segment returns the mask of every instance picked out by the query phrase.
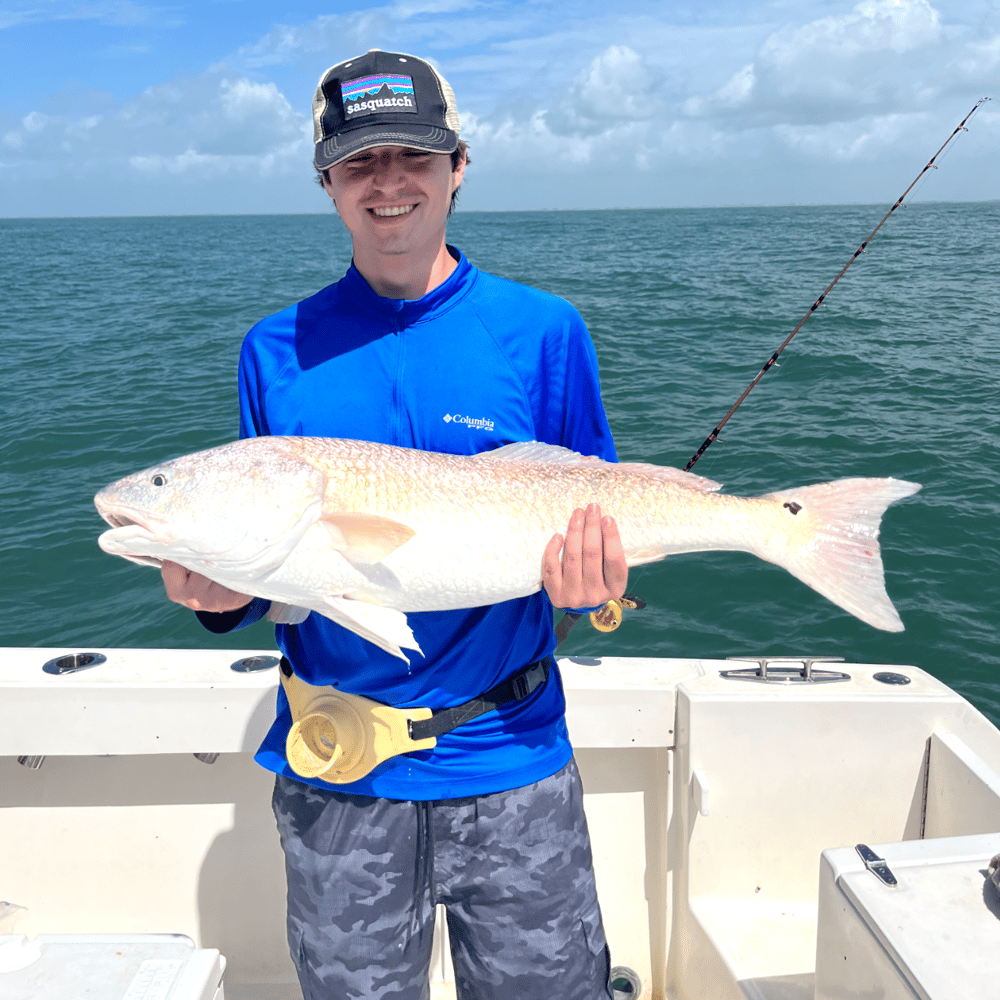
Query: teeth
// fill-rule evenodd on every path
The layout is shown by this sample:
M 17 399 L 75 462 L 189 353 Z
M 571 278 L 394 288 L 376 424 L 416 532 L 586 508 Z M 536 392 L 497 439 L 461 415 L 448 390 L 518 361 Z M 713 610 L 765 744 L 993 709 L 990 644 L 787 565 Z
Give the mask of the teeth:
M 374 214 L 380 217 L 390 217 L 408 214 L 416 206 L 411 204 L 405 206 L 385 208 L 372 208 Z

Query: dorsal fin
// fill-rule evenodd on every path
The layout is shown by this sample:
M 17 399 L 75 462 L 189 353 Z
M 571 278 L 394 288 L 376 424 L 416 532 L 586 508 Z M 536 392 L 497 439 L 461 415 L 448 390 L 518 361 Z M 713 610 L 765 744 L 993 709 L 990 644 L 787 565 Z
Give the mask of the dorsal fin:
M 721 488 L 722 484 L 698 475 L 686 472 L 678 468 L 635 462 L 625 462 L 617 466 L 624 471 L 632 472 L 669 482 L 679 486 L 702 492 L 715 492 Z
M 671 467 L 636 462 L 608 463 L 596 456 L 586 456 L 563 447 L 535 441 L 512 443 L 488 452 L 479 453 L 472 458 L 481 461 L 506 461 L 550 465 L 554 464 L 576 466 L 608 465 L 624 472 L 632 472 L 668 482 L 687 488 L 703 492 L 714 492 L 721 488 L 721 484 L 700 476 Z
M 475 460 L 533 462 L 544 464 L 604 464 L 602 459 L 592 456 L 586 456 L 561 446 L 535 441 L 509 443 L 491 451 L 480 453 L 471 457 Z

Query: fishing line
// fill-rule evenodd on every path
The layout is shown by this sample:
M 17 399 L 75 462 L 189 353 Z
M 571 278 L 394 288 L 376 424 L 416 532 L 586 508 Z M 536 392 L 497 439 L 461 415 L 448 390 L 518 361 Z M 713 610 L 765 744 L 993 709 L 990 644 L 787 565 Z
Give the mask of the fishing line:
M 788 345 L 809 318 L 819 307 L 832 289 L 851 265 L 866 249 L 871 241 L 882 226 L 929 170 L 936 169 L 936 160 L 959 132 L 966 131 L 966 123 L 980 106 L 991 98 L 985 97 L 979 100 L 932 157 L 905 191 L 899 197 L 868 237 L 864 240 L 838 274 L 814 303 L 802 319 L 768 360 L 746 389 L 684 467 L 684 471 L 689 471 L 709 447 L 718 437 L 721 430 L 764 375 L 776 362 L 781 353 Z

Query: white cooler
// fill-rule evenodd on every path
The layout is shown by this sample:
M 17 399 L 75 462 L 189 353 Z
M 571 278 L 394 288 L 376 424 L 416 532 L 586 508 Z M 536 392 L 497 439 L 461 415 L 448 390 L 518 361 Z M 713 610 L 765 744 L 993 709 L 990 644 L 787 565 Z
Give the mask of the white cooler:
M 197 949 L 189 936 L 174 934 L 137 934 L 133 935 L 39 935 L 31 940 L 22 935 L 0 935 L 0 999 L 5 1000 L 224 1000 L 222 980 L 226 960 L 216 949 Z
M 887 1000 L 1000 1000 L 1000 893 L 986 877 L 989 862 L 1000 850 L 1000 835 L 993 834 L 871 845 L 871 852 L 883 859 L 895 885 L 887 884 L 864 863 L 855 847 L 823 851 L 821 860 L 815 1000 L 843 1000 L 865 998 Z

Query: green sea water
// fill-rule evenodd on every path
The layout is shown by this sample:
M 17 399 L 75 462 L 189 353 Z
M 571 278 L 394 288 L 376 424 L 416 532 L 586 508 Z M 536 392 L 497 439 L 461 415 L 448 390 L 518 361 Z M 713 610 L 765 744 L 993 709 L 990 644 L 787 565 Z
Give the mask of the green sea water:
M 881 536 L 887 588 L 907 628 L 902 634 L 880 633 L 845 613 L 785 573 L 746 554 L 689 554 L 631 571 L 629 588 L 649 605 L 607 636 L 580 622 L 560 651 L 578 655 L 711 656 L 789 653 L 842 656 L 849 661 L 918 665 L 955 687 L 996 722 L 1000 717 L 1000 204 L 913 204 L 894 215 L 740 409 L 695 468 L 743 495 L 849 476 L 892 476 L 923 483 L 923 491 L 888 510 Z M 266 623 L 232 636 L 211 636 L 186 611 L 165 601 L 158 573 L 100 553 L 95 541 L 104 526 L 92 506 L 93 493 L 109 482 L 163 459 L 232 440 L 237 433 L 235 368 L 241 337 L 254 322 L 339 278 L 350 261 L 349 242 L 335 215 L 303 216 L 0 220 L 0 343 L 4 365 L 0 411 L 0 646 L 269 647 L 273 639 Z M 811 207 L 532 213 L 457 213 L 449 237 L 479 267 L 565 296 L 582 312 L 597 345 L 605 403 L 621 458 L 682 466 L 883 215 L 880 206 Z

